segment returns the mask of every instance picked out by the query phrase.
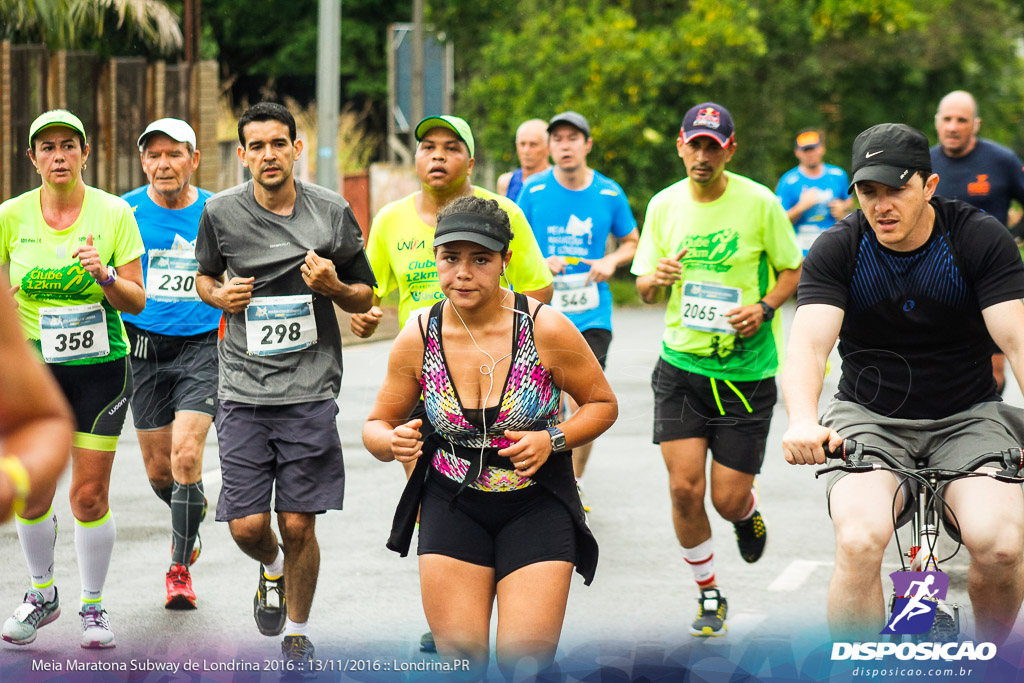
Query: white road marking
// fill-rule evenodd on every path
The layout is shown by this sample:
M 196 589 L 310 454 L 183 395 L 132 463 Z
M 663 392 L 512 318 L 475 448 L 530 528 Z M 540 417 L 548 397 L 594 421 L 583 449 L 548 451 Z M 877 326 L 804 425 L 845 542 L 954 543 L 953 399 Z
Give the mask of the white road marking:
M 816 568 L 824 566 L 833 566 L 832 561 L 793 560 L 768 587 L 768 591 L 781 592 L 795 591 L 803 586 Z

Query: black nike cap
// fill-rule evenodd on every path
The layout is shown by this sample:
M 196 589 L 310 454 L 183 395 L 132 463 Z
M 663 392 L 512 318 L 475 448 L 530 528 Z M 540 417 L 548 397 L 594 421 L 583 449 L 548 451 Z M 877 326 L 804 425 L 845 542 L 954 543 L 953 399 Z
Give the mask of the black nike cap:
M 848 190 L 852 192 L 856 183 L 863 181 L 875 181 L 891 187 L 903 187 L 917 170 L 932 173 L 928 139 L 923 132 L 904 124 L 882 123 L 867 129 L 857 136 L 852 146 L 852 180 Z

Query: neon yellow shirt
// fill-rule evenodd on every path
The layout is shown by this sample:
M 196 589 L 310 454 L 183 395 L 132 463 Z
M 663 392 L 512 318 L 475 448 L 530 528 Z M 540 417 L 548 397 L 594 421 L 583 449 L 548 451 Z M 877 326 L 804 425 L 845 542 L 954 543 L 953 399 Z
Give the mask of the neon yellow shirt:
M 399 322 L 403 326 L 412 311 L 430 305 L 444 297 L 439 285 L 433 249 L 434 227 L 423 222 L 416 211 L 414 194 L 388 204 L 382 208 L 373 220 L 366 248 L 367 255 L 377 281 L 375 293 L 381 299 L 397 287 L 400 295 Z M 520 208 L 511 200 L 474 186 L 474 196 L 495 200 L 508 212 L 514 237 L 509 248 L 512 255 L 507 271 L 508 280 L 516 291 L 538 291 L 552 284 L 552 276 L 528 222 Z
M 740 302 L 726 308 L 755 303 L 775 286 L 775 271 L 795 269 L 801 264 L 801 256 L 790 221 L 771 190 L 745 177 L 725 171 L 728 181 L 725 192 L 715 201 L 704 203 L 693 201 L 687 178 L 661 191 L 651 199 L 631 271 L 639 277 L 655 272 L 659 258 L 675 256 L 685 246 L 689 250 L 681 261 L 683 268 L 681 280 L 671 288 L 665 318 L 662 358 L 681 369 L 715 378 L 748 381 L 774 376 L 778 370 L 783 349 L 782 320 L 780 314 L 750 338 L 742 339 L 732 334 L 701 331 L 683 325 L 683 283 L 710 283 L 740 290 Z
M 77 246 L 84 245 L 90 232 L 101 260 L 109 266 L 119 267 L 138 258 L 146 251 L 132 211 L 124 200 L 92 187 L 87 187 L 79 218 L 68 228 L 58 231 L 49 227 L 43 219 L 40 202 L 40 189 L 27 192 L 0 204 L 0 264 L 9 262 L 11 285 L 21 285 L 15 296 L 20 322 L 25 335 L 39 347 L 39 308 L 100 303 L 106 313 L 106 325 L 110 343 L 110 354 L 101 357 L 67 361 L 68 365 L 103 363 L 119 359 L 129 352 L 128 340 L 118 311 L 106 301 L 103 290 L 71 254 Z

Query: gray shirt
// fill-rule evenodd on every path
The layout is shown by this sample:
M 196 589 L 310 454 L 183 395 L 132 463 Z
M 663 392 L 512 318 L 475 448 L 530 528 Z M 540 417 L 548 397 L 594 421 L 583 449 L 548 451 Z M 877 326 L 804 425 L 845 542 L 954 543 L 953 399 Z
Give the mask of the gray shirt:
M 343 283 L 375 285 L 375 280 L 364 251 L 361 231 L 346 199 L 317 185 L 306 185 L 295 179 L 296 199 L 292 215 L 280 216 L 262 207 L 255 199 L 252 180 L 215 195 L 208 200 L 199 223 L 196 253 L 200 275 L 254 278 L 252 297 L 312 295 L 318 342 L 302 350 L 265 356 L 252 355 L 247 352 L 246 311 L 235 314 L 225 313 L 225 332 L 219 346 L 219 399 L 259 405 L 286 405 L 338 397 L 342 372 L 341 338 L 333 303 L 329 297 L 312 292 L 302 279 L 300 268 L 309 249 L 334 263 L 339 278 Z

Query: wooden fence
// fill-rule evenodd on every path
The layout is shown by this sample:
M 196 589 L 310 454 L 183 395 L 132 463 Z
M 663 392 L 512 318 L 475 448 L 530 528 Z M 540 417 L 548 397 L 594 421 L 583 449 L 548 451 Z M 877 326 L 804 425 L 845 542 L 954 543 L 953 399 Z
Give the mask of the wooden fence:
M 166 116 L 187 120 L 197 132 L 197 147 L 205 153 L 192 183 L 213 190 L 222 189 L 221 160 L 216 133 L 220 89 L 216 61 L 188 64 L 147 63 L 143 58 L 102 59 L 88 51 L 49 51 L 42 45 L 14 45 L 4 40 L 0 45 L 0 201 L 38 186 L 39 180 L 26 156 L 29 126 L 36 116 L 49 109 L 66 108 L 78 115 L 85 126 L 91 151 L 84 177 L 88 184 L 119 195 L 147 182 L 140 166 L 136 139 L 150 121 Z

